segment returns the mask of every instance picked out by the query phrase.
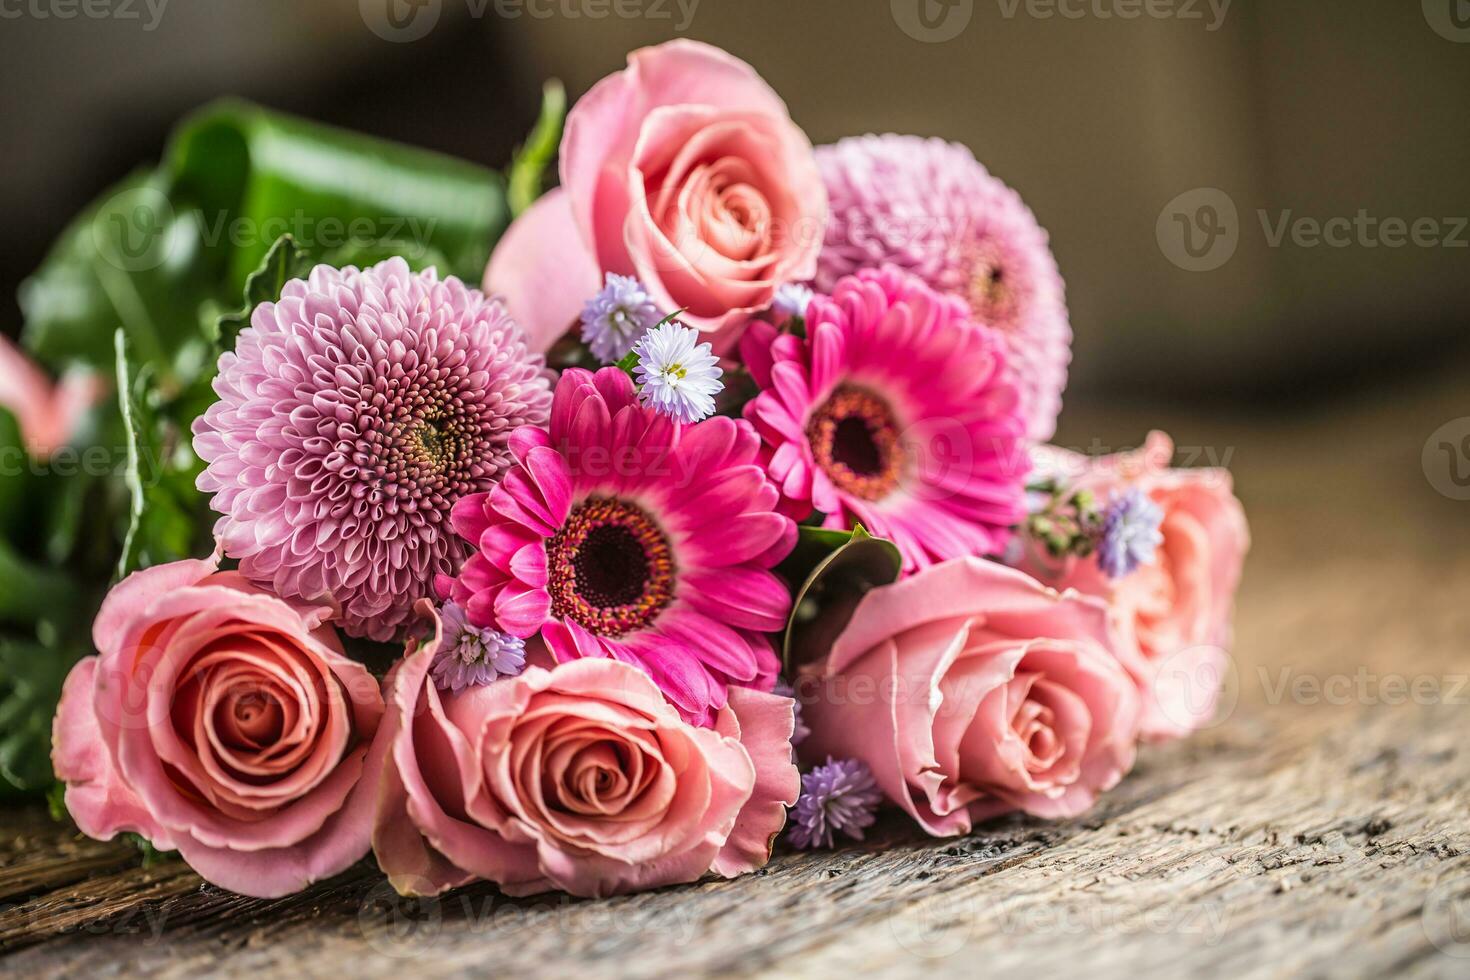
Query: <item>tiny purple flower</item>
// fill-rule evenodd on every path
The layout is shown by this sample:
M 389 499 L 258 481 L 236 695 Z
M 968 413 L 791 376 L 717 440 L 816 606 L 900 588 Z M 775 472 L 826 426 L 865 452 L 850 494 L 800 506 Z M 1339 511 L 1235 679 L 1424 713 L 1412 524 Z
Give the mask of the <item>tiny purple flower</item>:
M 499 678 L 519 675 L 525 668 L 525 640 L 491 629 L 478 628 L 468 622 L 463 608 L 452 602 L 447 602 L 441 607 L 442 635 L 441 643 L 432 660 L 431 674 L 438 688 L 458 693 L 468 688 L 487 684 Z
M 1151 563 L 1163 538 L 1160 528 L 1163 512 L 1141 489 L 1134 487 L 1114 497 L 1110 502 L 1103 516 L 1097 548 L 1099 568 L 1110 578 L 1121 578 L 1142 565 Z
M 785 283 L 775 291 L 771 309 L 782 318 L 805 317 L 808 306 L 814 295 L 813 291 L 810 287 L 797 283 Z
M 636 278 L 608 272 L 603 289 L 585 303 L 581 316 L 582 330 L 581 336 L 595 357 L 605 364 L 615 363 L 627 355 L 641 336 L 661 320 L 662 316 L 648 293 Z
M 834 847 L 834 833 L 841 832 L 856 840 L 863 840 L 863 829 L 876 822 L 875 812 L 883 797 L 867 764 L 855 759 L 834 760 L 829 756 L 826 764 L 815 768 L 801 777 L 802 792 L 792 812 L 788 840 L 797 848 Z

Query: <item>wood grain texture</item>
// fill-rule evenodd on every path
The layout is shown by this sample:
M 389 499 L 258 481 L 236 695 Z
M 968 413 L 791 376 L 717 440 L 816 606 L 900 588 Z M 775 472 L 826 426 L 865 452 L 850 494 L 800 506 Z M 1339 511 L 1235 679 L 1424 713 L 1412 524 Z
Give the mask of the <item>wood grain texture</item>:
M 1419 460 L 1424 441 L 1439 424 L 1464 413 L 1463 388 L 1448 385 L 1350 412 L 1337 410 L 1294 424 L 1172 418 L 1176 441 L 1228 457 L 1252 521 L 1255 543 L 1240 601 L 1234 672 L 1219 723 L 1186 741 L 1145 749 L 1133 774 L 1085 818 L 1056 824 L 1008 817 L 961 839 L 930 841 L 890 814 L 868 842 L 817 855 L 783 853 L 757 875 L 602 901 L 546 897 L 513 901 L 479 885 L 433 901 L 398 900 L 367 864 L 298 896 L 273 902 L 243 899 L 207 886 L 175 860 L 144 869 L 129 845 L 91 842 L 34 809 L 0 815 L 0 948 L 8 976 L 192 976 L 212 972 L 368 978 L 475 974 L 660 976 L 665 974 L 830 976 L 857 973 L 1032 977 L 1083 971 L 1092 976 L 1470 976 L 1470 506 L 1435 493 Z M 1117 412 L 1072 417 L 1062 440 L 1140 442 L 1148 416 Z

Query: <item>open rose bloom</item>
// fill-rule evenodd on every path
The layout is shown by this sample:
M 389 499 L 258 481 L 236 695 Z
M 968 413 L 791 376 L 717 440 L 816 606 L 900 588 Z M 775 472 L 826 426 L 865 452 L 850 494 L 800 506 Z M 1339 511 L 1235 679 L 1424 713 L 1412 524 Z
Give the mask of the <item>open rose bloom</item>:
M 344 657 L 324 607 L 295 606 L 258 591 L 236 573 L 217 573 L 213 562 L 182 561 L 135 573 L 111 591 L 93 626 L 98 655 L 80 661 L 68 677 L 54 725 L 53 763 L 57 776 L 67 784 L 65 803 L 82 831 L 99 840 L 134 831 L 162 850 L 177 850 L 200 875 L 224 888 L 255 897 L 283 896 L 345 869 L 367 853 L 377 783 L 363 778 L 383 708 L 379 685 L 363 666 Z
M 380 865 L 400 893 L 433 894 L 480 877 L 496 882 L 507 894 L 524 895 L 558 888 L 575 895 L 601 896 L 696 880 L 708 872 L 730 877 L 762 867 L 800 787 L 792 757 L 793 703 L 789 698 L 734 687 L 712 730 L 687 724 L 644 672 L 616 660 L 595 658 L 530 668 L 518 676 L 451 694 L 436 689 L 428 671 L 443 634 L 436 619 L 436 636 L 412 650 L 392 675 L 386 732 L 392 746 L 382 778 L 382 799 L 373 843 Z
M 1130 487 L 1140 488 L 1164 512 L 1155 560 L 1116 580 L 1104 576 L 1095 557 L 1067 560 L 1058 567 L 1032 568 L 1049 584 L 1106 599 L 1115 652 L 1139 687 L 1143 700 L 1143 736 L 1153 741 L 1179 737 L 1210 723 L 1227 671 L 1234 599 L 1250 539 L 1244 511 L 1232 492 L 1231 475 L 1222 468 L 1170 469 L 1174 446 L 1166 434 L 1154 431 L 1138 451 L 1094 458 L 1046 447 L 1038 452 L 1039 468 L 1059 473 L 1077 487 L 1092 490 L 1101 502 Z
M 827 215 L 827 197 L 810 142 L 789 117 L 785 105 L 750 66 L 709 45 L 681 40 L 630 53 L 627 68 L 602 80 L 578 101 L 568 116 L 560 153 L 561 187 L 547 194 L 513 224 L 498 246 L 487 269 L 486 290 L 504 296 L 509 310 L 543 350 L 574 323 L 584 301 L 598 291 L 605 272 L 638 277 L 661 310 L 685 310 L 683 321 L 709 334 L 717 353 L 726 353 L 751 315 L 767 309 L 780 285 L 813 277 Z
M 1100 793 L 1114 786 L 1133 765 L 1139 713 L 1137 692 L 1110 649 L 1103 605 L 1095 600 L 1051 591 L 1023 573 L 982 559 L 949 560 L 865 596 L 825 662 L 797 687 L 804 718 L 812 732 L 801 744 L 802 758 L 851 757 L 867 763 L 884 793 L 934 836 L 968 834 L 974 822 L 1015 809 L 1046 818 L 1072 817 L 1090 808 Z

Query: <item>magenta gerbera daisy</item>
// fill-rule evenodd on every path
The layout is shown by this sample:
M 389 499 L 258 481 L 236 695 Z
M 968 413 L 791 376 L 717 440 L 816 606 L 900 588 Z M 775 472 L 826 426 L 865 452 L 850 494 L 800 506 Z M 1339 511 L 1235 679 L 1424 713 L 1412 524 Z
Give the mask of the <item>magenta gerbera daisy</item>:
M 817 295 L 807 308 L 805 340 L 756 322 L 742 341 L 741 355 L 761 391 L 743 410 L 765 442 L 769 474 L 782 491 L 784 509 L 799 520 L 817 511 L 828 528 L 849 528 L 855 523 L 898 544 L 909 570 L 953 557 L 999 553 L 1024 515 L 1024 480 L 1030 461 L 1021 443 L 1024 424 L 998 332 L 974 323 L 964 303 L 891 266 L 839 280 L 831 296 Z
M 538 632 L 557 661 L 606 656 L 642 667 L 690 721 L 709 725 L 731 685 L 772 689 L 778 664 L 765 632 L 784 628 L 791 601 L 786 587 L 770 569 L 795 545 L 795 525 L 777 511 L 779 495 L 759 464 L 760 440 L 748 423 L 721 417 L 686 426 L 640 404 L 629 376 L 615 367 L 592 373 L 575 368 L 564 372 L 556 388 L 549 429 L 523 427 L 510 440 L 517 462 L 494 490 L 462 499 L 453 512 L 453 528 L 477 548 L 457 578 L 440 579 L 440 592 L 465 608 L 471 623 L 526 638 Z
M 222 354 L 214 388 L 220 399 L 194 424 L 194 449 L 208 465 L 197 481 L 221 516 L 214 530 L 227 555 L 238 559 L 241 573 L 284 597 L 334 597 L 342 609 L 341 625 L 349 634 L 381 641 L 397 637 L 418 599 L 432 594 L 435 575 L 454 573 L 470 549 L 448 529 L 451 507 L 465 495 L 488 490 L 512 460 L 507 439 L 518 426 L 545 422 L 551 403 L 551 376 L 501 305 L 452 277 L 441 280 L 432 269 L 416 274 L 396 257 L 368 269 L 315 267 L 307 279 L 287 282 L 279 302 L 259 305 L 233 351 Z
M 965 146 L 936 139 L 888 134 L 849 138 L 816 151 L 832 206 L 816 281 L 817 288 L 829 292 L 838 280 L 862 268 L 893 264 L 923 278 L 931 286 L 968 302 L 975 320 L 998 330 L 1004 339 L 1017 380 L 1029 438 L 1043 442 L 1054 434 L 1070 358 L 1071 334 L 1062 281 L 1045 232 L 1017 193 L 987 172 Z

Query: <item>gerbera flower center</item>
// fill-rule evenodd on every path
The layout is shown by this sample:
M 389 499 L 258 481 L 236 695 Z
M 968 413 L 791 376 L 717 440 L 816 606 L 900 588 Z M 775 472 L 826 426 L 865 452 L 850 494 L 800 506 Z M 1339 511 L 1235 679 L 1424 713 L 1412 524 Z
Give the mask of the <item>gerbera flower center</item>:
M 617 636 L 646 627 L 673 596 L 674 564 L 668 540 L 652 518 L 635 505 L 615 498 L 590 497 L 574 509 L 558 533 L 547 543 L 548 573 L 553 616 L 573 620 L 596 635 Z
M 839 489 L 867 500 L 878 500 L 888 495 L 898 484 L 905 459 L 894 414 L 886 401 L 861 388 L 844 386 L 837 389 L 824 405 L 813 414 L 807 426 L 807 434 L 816 462 Z

